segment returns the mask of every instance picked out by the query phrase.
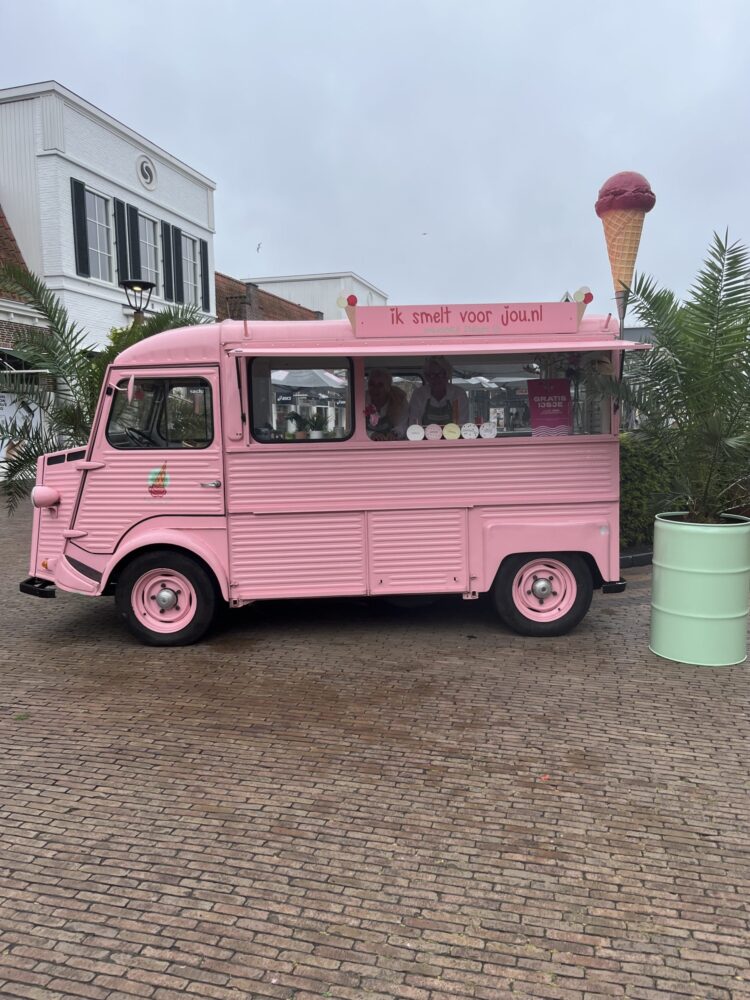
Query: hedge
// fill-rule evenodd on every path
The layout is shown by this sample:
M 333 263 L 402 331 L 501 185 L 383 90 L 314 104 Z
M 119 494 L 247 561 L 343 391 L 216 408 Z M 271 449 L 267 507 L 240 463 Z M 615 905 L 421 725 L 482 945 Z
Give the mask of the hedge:
M 639 545 L 651 546 L 653 539 L 653 525 L 655 513 L 667 509 L 672 477 L 669 466 L 662 455 L 636 432 L 620 434 L 620 482 L 621 492 L 620 515 L 620 548 L 625 549 Z

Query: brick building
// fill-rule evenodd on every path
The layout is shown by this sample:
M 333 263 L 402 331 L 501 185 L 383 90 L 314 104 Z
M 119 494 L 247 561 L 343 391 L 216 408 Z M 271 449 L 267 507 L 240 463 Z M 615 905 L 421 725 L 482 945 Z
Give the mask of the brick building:
M 253 282 L 247 282 L 216 272 L 215 278 L 216 312 L 218 320 L 231 319 L 277 320 L 295 321 L 324 319 L 323 314 L 292 302 L 259 288 Z

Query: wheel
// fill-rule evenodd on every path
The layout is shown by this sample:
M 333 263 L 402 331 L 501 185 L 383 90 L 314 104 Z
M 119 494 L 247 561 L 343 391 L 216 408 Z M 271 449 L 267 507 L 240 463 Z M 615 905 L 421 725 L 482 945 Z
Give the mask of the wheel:
M 499 615 L 508 626 L 519 634 L 538 637 L 565 635 L 582 620 L 590 606 L 593 593 L 593 583 L 590 571 L 584 559 L 576 553 L 540 554 L 514 555 L 505 560 L 499 570 L 493 586 L 492 596 Z
M 149 646 L 175 646 L 191 644 L 201 639 L 213 622 L 217 604 L 217 593 L 213 579 L 201 563 L 185 554 L 167 550 L 157 550 L 138 556 L 126 566 L 117 582 L 115 600 L 118 612 L 134 635 Z

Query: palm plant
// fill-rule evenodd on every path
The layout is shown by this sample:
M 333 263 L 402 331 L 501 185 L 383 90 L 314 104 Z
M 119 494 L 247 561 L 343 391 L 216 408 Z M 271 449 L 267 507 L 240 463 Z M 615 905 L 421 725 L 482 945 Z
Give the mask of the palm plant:
M 0 486 L 4 491 L 8 510 L 11 514 L 34 483 L 37 457 L 48 452 L 85 444 L 88 438 L 106 369 L 118 354 L 133 343 L 167 329 L 208 322 L 207 318 L 193 306 L 170 307 L 128 328 L 111 330 L 106 348 L 98 352 L 91 347 L 87 333 L 70 319 L 66 309 L 38 276 L 17 265 L 8 264 L 0 268 L 0 289 L 17 295 L 34 308 L 45 321 L 45 327 L 28 327 L 16 336 L 14 349 L 23 355 L 30 368 L 48 374 L 35 379 L 12 371 L 0 371 L 0 391 L 12 394 L 23 404 L 15 416 L 0 421 L 0 447 L 11 445 L 0 472 Z
M 629 362 L 628 375 L 617 392 L 644 417 L 640 433 L 650 440 L 676 471 L 671 502 L 686 513 L 686 520 L 699 523 L 721 523 L 723 513 L 746 511 L 750 504 L 750 258 L 746 247 L 716 234 L 685 301 L 681 303 L 671 291 L 657 287 L 651 277 L 638 277 L 628 298 L 639 319 L 653 331 L 653 349 L 637 353 Z
M 329 423 L 327 415 L 323 410 L 318 409 L 313 412 L 307 420 L 307 427 L 310 431 L 323 432 L 328 430 Z

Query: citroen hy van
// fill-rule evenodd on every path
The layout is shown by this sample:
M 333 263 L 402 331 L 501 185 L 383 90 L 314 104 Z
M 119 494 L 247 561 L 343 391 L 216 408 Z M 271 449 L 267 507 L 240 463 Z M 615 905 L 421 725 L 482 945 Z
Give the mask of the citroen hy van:
M 356 595 L 460 594 L 468 601 L 487 591 L 506 626 L 524 635 L 562 635 L 583 620 L 596 588 L 620 592 L 618 414 L 611 400 L 590 392 L 591 373 L 618 373 L 623 350 L 642 346 L 621 340 L 614 316 L 582 317 L 579 303 L 355 307 L 340 321 L 288 322 L 233 321 L 161 333 L 126 349 L 107 371 L 88 446 L 45 455 L 38 462 L 29 578 L 19 585 L 24 594 L 52 598 L 58 589 L 90 597 L 113 596 L 124 623 L 145 643 L 164 646 L 196 642 L 207 632 L 222 601 L 234 608 L 259 600 Z M 424 374 L 436 357 L 449 382 L 454 411 L 441 422 L 425 422 L 414 401 L 429 396 Z M 375 371 L 402 405 L 403 427 L 377 422 L 383 411 L 368 395 L 368 380 Z

